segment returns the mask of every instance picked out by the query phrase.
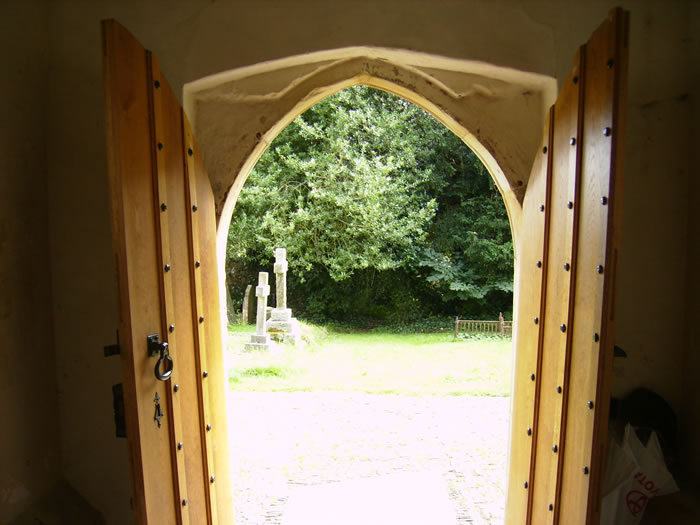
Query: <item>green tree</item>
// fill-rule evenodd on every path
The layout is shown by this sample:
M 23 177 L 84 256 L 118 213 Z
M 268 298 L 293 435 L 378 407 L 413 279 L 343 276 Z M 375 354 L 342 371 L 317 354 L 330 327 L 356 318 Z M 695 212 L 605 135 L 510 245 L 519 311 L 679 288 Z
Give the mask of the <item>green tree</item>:
M 356 271 L 368 268 L 384 270 L 400 267 L 405 263 L 407 254 L 425 239 L 428 226 L 436 211 L 436 202 L 429 192 L 431 177 L 430 167 L 418 163 L 413 141 L 405 137 L 404 122 L 420 110 L 415 106 L 381 91 L 362 87 L 343 91 L 315 106 L 291 123 L 277 138 L 255 167 L 239 197 L 229 235 L 228 256 L 233 261 L 248 257 L 263 262 L 268 261 L 274 246 L 284 244 L 289 252 L 292 268 L 301 279 L 319 265 L 336 281 L 347 279 Z
M 286 246 L 290 261 L 290 295 L 296 298 L 295 307 L 313 316 L 337 317 L 367 314 L 374 317 L 417 316 L 444 313 L 476 314 L 510 309 L 512 285 L 512 244 L 503 202 L 484 167 L 460 139 L 423 110 L 398 97 L 376 89 L 358 86 L 340 92 L 312 107 L 288 126 L 260 159 L 239 196 L 229 234 L 227 265 L 234 296 L 239 296 L 246 283 L 252 282 L 258 269 L 270 264 L 274 246 Z

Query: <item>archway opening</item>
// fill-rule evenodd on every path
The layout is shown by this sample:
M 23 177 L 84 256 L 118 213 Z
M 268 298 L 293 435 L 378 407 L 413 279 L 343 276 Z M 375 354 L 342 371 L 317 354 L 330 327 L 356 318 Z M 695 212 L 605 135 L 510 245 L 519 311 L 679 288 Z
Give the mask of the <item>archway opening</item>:
M 507 214 L 501 196 L 485 166 L 463 142 L 427 112 L 402 98 L 374 88 L 355 86 L 336 93 L 304 112 L 283 131 L 260 159 L 239 197 L 228 237 L 226 272 L 233 309 L 240 312 L 247 285 L 254 286 L 260 268 L 272 268 L 274 247 L 284 247 L 290 260 L 286 286 L 295 299 L 295 310 L 310 321 L 382 324 L 393 322 L 395 326 L 437 316 L 477 319 L 498 318 L 499 313 L 512 314 L 513 246 Z M 245 319 L 252 322 L 254 316 L 246 310 Z
M 332 500 L 342 491 L 353 491 L 358 499 L 366 499 L 366 491 L 383 492 L 385 501 L 356 507 L 358 521 L 364 513 L 423 513 L 432 523 L 453 523 L 456 517 L 499 521 L 503 517 L 508 396 L 510 383 L 510 338 L 455 340 L 454 316 L 497 321 L 496 311 L 512 312 L 513 257 L 508 220 L 501 198 L 484 166 L 461 141 L 431 116 L 405 100 L 377 89 L 355 86 L 328 97 L 293 121 L 262 156 L 239 196 L 229 237 L 227 274 L 232 295 L 242 297 L 246 285 L 254 287 L 258 270 L 272 271 L 272 248 L 284 245 L 290 262 L 288 303 L 299 316 L 342 324 L 343 334 L 333 330 L 327 339 L 311 329 L 305 349 L 273 344 L 253 348 L 238 336 L 230 347 L 234 457 L 235 505 L 240 523 L 257 523 L 273 508 L 288 520 L 333 512 L 309 507 L 309 500 Z M 398 490 L 432 495 L 432 500 L 392 502 Z M 367 322 L 381 325 L 367 334 Z
M 200 144 L 205 153 L 219 209 L 218 248 L 220 265 L 224 258 L 228 226 L 238 194 L 252 168 L 273 139 L 297 116 L 320 100 L 344 88 L 358 84 L 376 87 L 397 94 L 429 111 L 473 149 L 488 168 L 505 201 L 516 246 L 520 225 L 521 202 L 527 182 L 530 164 L 537 148 L 544 114 L 557 88 L 554 79 L 463 61 L 457 64 L 443 58 L 402 51 L 368 48 L 350 48 L 253 66 L 245 71 L 232 72 L 191 84 L 185 88 L 185 104 L 194 122 Z

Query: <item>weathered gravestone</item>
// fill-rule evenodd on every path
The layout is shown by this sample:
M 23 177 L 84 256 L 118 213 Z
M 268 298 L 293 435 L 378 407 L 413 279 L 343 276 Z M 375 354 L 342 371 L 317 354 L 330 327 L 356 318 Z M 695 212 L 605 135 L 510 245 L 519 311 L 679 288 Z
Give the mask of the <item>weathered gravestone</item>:
M 254 289 L 252 285 L 247 285 L 244 295 L 243 299 L 242 312 L 242 324 L 250 324 L 253 322 L 255 315 L 255 293 Z
M 286 248 L 276 248 L 275 255 L 274 272 L 276 276 L 276 307 L 272 310 L 270 320 L 268 324 L 268 331 L 275 339 L 293 343 L 295 344 L 299 342 L 301 333 L 298 321 L 292 317 L 292 310 L 287 307 L 287 298 L 286 277 L 288 269 L 288 263 L 286 259 Z
M 257 298 L 256 333 L 252 335 L 250 342 L 246 343 L 244 347 L 245 350 L 266 350 L 270 348 L 270 337 L 267 333 L 267 323 L 266 316 L 267 298 L 270 293 L 270 287 L 268 284 L 268 272 L 259 272 L 259 278 L 258 285 L 255 290 L 255 294 Z

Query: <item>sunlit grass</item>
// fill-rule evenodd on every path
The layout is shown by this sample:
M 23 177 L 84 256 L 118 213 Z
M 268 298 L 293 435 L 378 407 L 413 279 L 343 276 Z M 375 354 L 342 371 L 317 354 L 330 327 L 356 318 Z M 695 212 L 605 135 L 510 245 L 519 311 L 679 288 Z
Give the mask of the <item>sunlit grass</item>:
M 234 391 L 314 391 L 333 390 L 405 395 L 457 395 L 508 396 L 510 392 L 512 351 L 511 339 L 454 339 L 453 334 L 413 334 L 333 333 L 302 348 L 280 345 L 271 352 L 243 352 L 243 344 L 249 337 L 240 330 L 229 336 L 229 386 Z

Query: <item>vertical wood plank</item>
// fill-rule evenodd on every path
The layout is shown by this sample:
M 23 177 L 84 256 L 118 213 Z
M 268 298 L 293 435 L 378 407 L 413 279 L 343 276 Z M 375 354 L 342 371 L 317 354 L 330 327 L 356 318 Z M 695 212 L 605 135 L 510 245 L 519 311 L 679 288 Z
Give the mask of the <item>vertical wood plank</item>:
M 626 16 L 622 10 L 614 10 L 608 20 L 594 33 L 587 45 L 582 175 L 581 216 L 577 264 L 579 272 L 576 282 L 577 307 L 572 344 L 570 392 L 567 408 L 566 455 L 562 469 L 562 485 L 561 508 L 563 523 L 598 523 L 604 460 L 604 450 L 607 443 L 607 421 L 609 408 L 611 371 L 614 340 L 613 298 L 616 250 L 618 243 L 621 202 L 617 195 L 621 182 L 621 142 L 623 125 L 621 113 L 624 104 L 626 69 Z
M 198 396 L 199 401 L 198 412 L 202 443 L 202 465 L 204 469 L 205 489 L 207 501 L 207 515 L 208 523 L 218 523 L 218 517 L 216 498 L 216 491 L 211 489 L 211 484 L 216 482 L 216 469 L 212 447 L 211 430 L 207 430 L 207 424 L 211 424 L 209 390 L 204 383 L 208 382 L 209 374 L 206 328 L 211 323 L 218 327 L 218 319 L 209 318 L 205 310 L 205 299 L 202 288 L 202 277 L 200 233 L 199 223 L 206 214 L 199 212 L 199 200 L 197 194 L 197 168 L 195 158 L 197 148 L 189 121 L 183 112 L 182 118 L 184 143 L 183 150 L 186 160 L 186 199 L 188 235 L 190 281 L 191 285 L 192 321 L 194 329 L 194 353 L 196 364 Z
M 168 394 L 173 410 L 174 433 L 171 448 L 176 464 L 176 482 L 179 489 L 183 523 L 191 522 L 200 523 L 202 516 L 207 516 L 207 502 L 203 478 L 201 429 L 197 418 L 199 402 L 195 357 L 192 350 L 194 343 L 192 316 L 188 245 L 186 241 L 188 208 L 186 200 L 185 162 L 183 152 L 181 109 L 166 79 L 161 73 L 157 59 L 152 56 L 152 89 L 154 100 L 155 141 L 157 146 L 159 200 L 155 204 L 161 218 L 161 240 L 164 255 L 161 264 L 161 272 L 165 285 L 165 295 L 163 299 L 167 318 L 163 333 L 167 333 L 175 366 L 169 385 Z M 174 391 L 174 384 L 178 384 L 178 392 Z M 166 203 L 165 211 L 160 207 Z M 178 443 L 184 443 L 181 449 Z
M 545 253 L 548 237 L 548 213 L 550 197 L 551 151 L 551 123 L 555 114 L 552 108 L 543 134 L 540 151 L 536 157 L 523 206 L 523 222 L 529 226 L 523 229 L 519 241 L 517 312 L 518 318 L 515 323 L 514 346 L 516 350 L 509 458 L 509 469 L 506 513 L 509 523 L 525 523 L 528 515 L 528 503 L 532 487 L 531 464 L 533 460 L 534 420 L 536 413 L 537 381 L 540 375 L 541 335 L 541 319 L 544 309 L 544 291 Z
M 227 382 L 222 335 L 222 328 L 225 324 L 221 316 L 219 297 L 219 280 L 216 247 L 216 211 L 213 193 L 200 151 L 193 143 L 193 163 L 194 173 L 190 168 L 190 179 L 196 185 L 196 193 L 197 217 L 192 226 L 198 230 L 202 309 L 204 317 L 210 321 L 204 323 L 203 343 L 206 350 L 206 358 L 209 374 L 204 386 L 208 401 L 204 407 L 207 424 L 212 426 L 207 435 L 208 452 L 211 474 L 215 476 L 212 498 L 216 502 L 217 524 L 222 525 L 233 525 L 232 487 L 228 431 Z
M 614 69 L 614 91 L 612 97 L 612 128 L 608 136 L 612 137 L 612 150 L 609 162 L 610 175 L 607 181 L 609 214 L 608 212 L 606 258 L 607 269 L 604 273 L 604 292 L 601 317 L 603 321 L 601 328 L 602 354 L 603 364 L 598 366 L 598 379 L 596 397 L 598 409 L 595 415 L 594 431 L 591 462 L 597 474 L 593 479 L 593 489 L 589 492 L 588 525 L 599 524 L 603 483 L 604 467 L 606 460 L 608 437 L 608 428 L 612 382 L 612 371 L 616 330 L 615 307 L 618 253 L 621 238 L 624 174 L 624 152 L 627 98 L 629 23 L 629 13 L 621 8 L 616 8 L 610 11 L 609 18 L 612 22 L 615 33 L 614 39 L 615 45 L 612 63 L 608 60 L 606 67 Z
M 628 51 L 627 47 L 628 35 L 629 14 L 621 9 L 615 9 L 610 14 L 611 25 L 614 32 L 614 46 L 609 49 L 614 60 L 606 59 L 606 69 L 613 69 L 614 83 L 612 95 L 612 114 L 603 116 L 604 122 L 590 121 L 590 133 L 601 132 L 597 124 L 612 125 L 609 135 L 604 129 L 604 136 L 611 139 L 611 150 L 610 157 L 604 165 L 609 168 L 609 174 L 606 178 L 605 169 L 599 169 L 594 165 L 586 168 L 601 178 L 601 187 L 608 195 L 607 230 L 603 279 L 603 296 L 601 318 L 601 349 L 597 380 L 596 399 L 597 409 L 595 415 L 591 456 L 591 466 L 597 474 L 591 478 L 593 482 L 593 490 L 589 492 L 588 524 L 599 523 L 604 470 L 608 440 L 608 426 L 611 392 L 612 372 L 615 338 L 615 286 L 622 219 L 622 199 L 625 115 L 627 100 L 626 96 Z
M 546 308 L 543 317 L 543 339 L 541 388 L 538 400 L 539 407 L 536 428 L 535 457 L 531 512 L 531 522 L 538 524 L 553 523 L 556 503 L 556 484 L 558 468 L 560 427 L 562 411 L 562 398 L 559 388 L 563 386 L 567 344 L 567 325 L 569 321 L 570 274 L 563 266 L 571 263 L 574 206 L 573 197 L 577 160 L 579 85 L 579 54 L 577 54 L 574 67 L 563 85 L 554 109 L 550 220 L 550 236 L 546 258 Z
M 549 481 L 555 486 L 552 523 L 559 523 L 561 515 L 561 493 L 563 464 L 567 453 L 566 446 L 566 427 L 568 415 L 568 405 L 572 346 L 577 300 L 575 284 L 578 272 L 577 264 L 579 227 L 581 203 L 581 170 L 583 151 L 583 130 L 584 90 L 586 71 L 585 64 L 586 46 L 583 45 L 575 60 L 574 72 L 569 80 L 575 85 L 576 93 L 576 108 L 572 107 L 570 111 L 576 111 L 576 128 L 573 153 L 572 165 L 568 174 L 568 198 L 567 207 L 569 211 L 566 220 L 564 245 L 566 259 L 563 264 L 565 273 L 567 300 L 566 310 L 562 315 L 565 319 L 566 335 L 564 352 L 560 351 L 556 375 L 559 381 L 555 405 L 555 423 L 556 427 L 554 441 L 559 448 L 555 466 L 551 471 L 553 478 Z
M 129 453 L 132 474 L 134 515 L 137 523 L 162 524 L 179 523 L 177 499 L 173 484 L 174 475 L 170 451 L 170 432 L 171 418 L 165 418 L 160 429 L 154 419 L 155 406 L 153 399 L 157 393 L 165 404 L 167 386 L 154 378 L 154 361 L 147 356 L 146 336 L 159 330 L 163 316 L 160 304 L 160 265 L 156 247 L 158 243 L 155 210 L 153 127 L 149 97 L 149 63 L 143 47 L 118 24 L 108 20 L 102 24 L 106 124 L 113 237 L 120 302 L 119 330 L 122 335 L 120 356 L 124 389 Z

